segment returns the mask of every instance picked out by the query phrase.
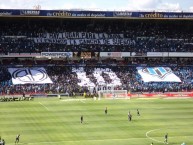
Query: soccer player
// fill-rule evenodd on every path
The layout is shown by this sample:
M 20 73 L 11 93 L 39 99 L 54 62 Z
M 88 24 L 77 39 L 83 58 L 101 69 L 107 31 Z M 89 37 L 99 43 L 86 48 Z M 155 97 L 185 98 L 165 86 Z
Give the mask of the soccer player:
M 137 115 L 140 116 L 139 110 L 137 108 Z
M 6 140 L 2 139 L 2 145 L 5 145 L 5 141 Z
M 130 120 L 130 110 L 128 113 L 128 120 Z
M 132 115 L 130 113 L 130 122 L 132 119 Z
M 107 114 L 107 106 L 105 109 L 105 114 Z
M 168 144 L 168 133 L 166 133 L 165 136 L 165 143 Z
M 132 116 L 129 110 L 128 116 L 128 120 L 131 121 L 132 120 Z
M 20 135 L 19 133 L 16 137 L 15 144 L 18 143 L 19 143 Z
M 82 124 L 83 122 L 83 115 L 82 114 L 80 119 Z
M 117 98 L 116 97 L 115 93 L 113 93 L 113 99 Z

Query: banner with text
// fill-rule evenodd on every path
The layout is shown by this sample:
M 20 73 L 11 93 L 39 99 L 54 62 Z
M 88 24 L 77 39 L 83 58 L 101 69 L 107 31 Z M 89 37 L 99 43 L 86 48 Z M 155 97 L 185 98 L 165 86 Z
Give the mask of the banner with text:
M 138 72 L 141 76 L 143 81 L 146 82 L 181 82 L 180 78 L 177 76 L 172 72 L 171 68 L 167 67 L 144 67 L 146 68 L 141 67 L 137 67 Z
M 98 33 L 80 32 L 65 32 L 63 33 L 45 33 L 39 34 L 34 38 L 33 39 L 35 43 L 53 43 L 58 44 L 73 45 L 90 44 L 109 45 L 125 45 L 129 46 L 131 45 L 135 45 L 136 41 L 130 38 L 124 38 L 124 35 L 122 34 L 114 34 Z
M 66 59 L 66 57 L 70 58 L 73 57 L 73 53 L 71 52 L 41 52 L 41 56 L 44 57 L 65 57 Z
M 51 79 L 49 77 L 46 71 L 43 67 L 38 67 L 40 68 L 8 68 L 8 70 L 12 77 L 12 83 L 15 84 L 40 84 L 53 83 Z
M 130 57 L 130 52 L 100 52 L 100 57 L 108 57 L 119 58 L 126 57 Z
M 25 16 L 32 17 L 50 17 L 75 18 L 119 18 L 145 18 L 150 19 L 148 18 L 158 19 L 162 18 L 167 19 L 191 19 L 193 18 L 193 13 L 191 12 L 159 12 L 149 11 L 144 12 L 140 11 L 139 12 L 135 11 L 99 11 L 79 10 L 39 10 L 40 7 L 39 6 L 35 6 L 36 9 L 0 9 L 0 17 L 3 16 L 3 17 L 6 16 L 8 17 L 12 16 L 12 17 L 16 16 L 25 17 Z

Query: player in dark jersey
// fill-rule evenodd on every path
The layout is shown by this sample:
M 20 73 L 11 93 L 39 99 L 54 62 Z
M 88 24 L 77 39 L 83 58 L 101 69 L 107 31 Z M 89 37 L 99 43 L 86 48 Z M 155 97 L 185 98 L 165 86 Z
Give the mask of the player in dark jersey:
M 140 116 L 140 113 L 138 109 L 137 110 L 137 115 Z
M 20 138 L 20 134 L 19 133 L 16 137 L 15 144 L 18 143 L 19 143 Z
M 128 116 L 128 120 L 131 121 L 132 120 L 132 116 L 129 110 Z
M 165 143 L 168 144 L 168 133 L 166 133 L 165 136 Z
M 108 110 L 107 111 L 107 106 L 105 109 L 105 114 L 107 114 Z
M 80 119 L 82 124 L 83 122 L 83 115 L 82 114 Z
M 6 140 L 2 139 L 2 145 L 5 145 L 5 141 Z

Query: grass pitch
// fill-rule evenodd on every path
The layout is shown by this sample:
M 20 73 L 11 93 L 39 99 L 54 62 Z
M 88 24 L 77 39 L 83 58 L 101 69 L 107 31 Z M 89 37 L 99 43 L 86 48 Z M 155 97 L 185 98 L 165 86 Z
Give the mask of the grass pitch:
M 84 100 L 67 100 L 63 98 L 60 100 L 57 98 L 36 98 L 32 101 L 4 102 L 0 102 L 0 137 L 5 140 L 6 145 L 14 145 L 16 135 L 21 133 L 19 144 L 24 145 L 148 145 L 152 142 L 156 145 L 160 145 L 164 144 L 164 135 L 168 132 L 168 141 L 170 145 L 179 145 L 184 142 L 188 145 L 193 145 L 193 99 L 142 99 L 120 100 L 97 100 L 95 101 L 90 99 Z M 133 117 L 131 122 L 128 121 L 128 112 L 130 111 Z M 84 115 L 84 123 L 80 124 L 80 116 Z M 104 111 L 107 106 L 108 110 L 108 114 L 106 116 Z M 139 109 L 141 116 L 137 116 L 137 109 Z

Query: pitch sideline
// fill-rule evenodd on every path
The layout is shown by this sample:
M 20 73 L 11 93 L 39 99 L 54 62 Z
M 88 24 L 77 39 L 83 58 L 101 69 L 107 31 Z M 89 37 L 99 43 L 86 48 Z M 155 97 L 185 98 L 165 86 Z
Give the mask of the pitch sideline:
M 19 144 L 27 145 L 32 144 L 49 144 L 66 142 L 66 143 L 71 142 L 75 142 L 90 141 L 106 141 L 111 140 L 109 141 L 113 140 L 117 141 L 115 140 L 125 140 L 140 139 L 146 139 L 144 138 L 124 138 L 122 139 L 98 139 L 84 140 L 79 140 L 73 141 L 75 140 L 63 141 L 59 141 L 51 142 L 53 141 L 47 142 L 40 142 L 28 143 L 24 143 L 20 142 Z M 15 143 L 7 143 L 9 144 L 5 144 L 8 145 L 15 145 Z

